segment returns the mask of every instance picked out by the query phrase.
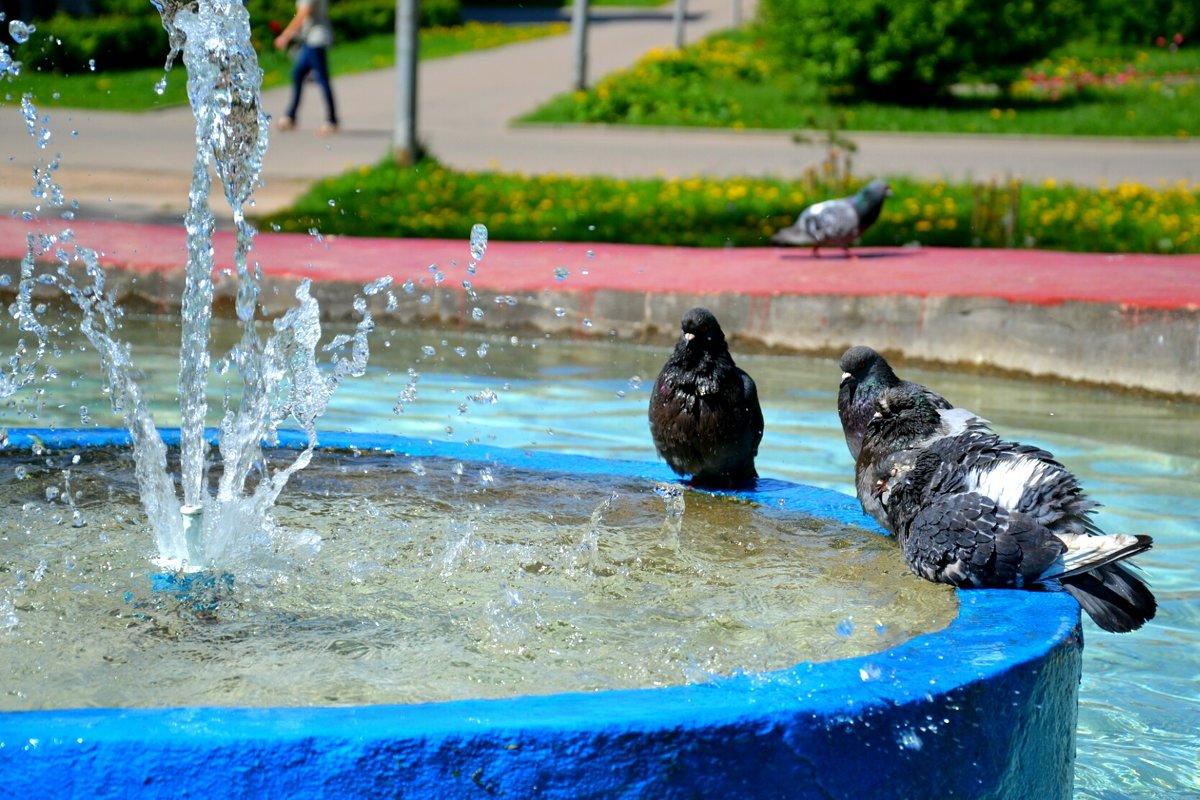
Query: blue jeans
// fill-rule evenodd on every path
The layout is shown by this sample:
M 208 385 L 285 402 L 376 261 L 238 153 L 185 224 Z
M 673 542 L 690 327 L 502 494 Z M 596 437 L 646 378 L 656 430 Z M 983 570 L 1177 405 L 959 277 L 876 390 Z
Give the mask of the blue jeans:
M 312 73 L 325 98 L 327 113 L 327 122 L 332 125 L 338 124 L 333 94 L 327 65 L 327 48 L 302 45 L 292 70 L 293 93 L 286 117 L 294 121 L 297 116 L 304 80 Z

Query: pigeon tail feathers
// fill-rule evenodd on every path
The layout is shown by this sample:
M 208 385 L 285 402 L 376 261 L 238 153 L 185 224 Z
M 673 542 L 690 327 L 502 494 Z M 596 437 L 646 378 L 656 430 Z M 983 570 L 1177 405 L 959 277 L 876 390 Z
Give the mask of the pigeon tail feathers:
M 1078 601 L 1083 609 L 1100 628 L 1109 632 L 1120 633 L 1131 632 L 1140 628 L 1155 616 L 1157 606 L 1155 598 L 1144 582 L 1122 563 L 1111 563 L 1090 571 L 1062 579 L 1062 587 Z

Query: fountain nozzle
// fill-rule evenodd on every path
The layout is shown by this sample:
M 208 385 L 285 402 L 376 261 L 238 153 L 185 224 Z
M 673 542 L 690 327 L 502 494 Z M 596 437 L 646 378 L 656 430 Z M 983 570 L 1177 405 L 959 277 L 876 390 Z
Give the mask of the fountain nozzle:
M 188 566 L 196 570 L 203 566 L 203 554 L 201 542 L 203 506 L 184 504 L 180 508 Z

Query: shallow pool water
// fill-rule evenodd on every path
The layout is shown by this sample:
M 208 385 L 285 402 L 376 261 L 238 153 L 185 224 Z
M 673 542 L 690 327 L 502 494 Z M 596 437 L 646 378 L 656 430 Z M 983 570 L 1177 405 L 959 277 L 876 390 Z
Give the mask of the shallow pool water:
M 350 451 L 325 451 L 293 478 L 266 529 L 244 534 L 211 571 L 194 576 L 154 573 L 146 552 L 153 537 L 143 521 L 127 449 L 69 449 L 53 454 L 10 453 L 0 459 L 0 569 L 17 583 L 0 589 L 0 605 L 8 603 L 0 669 L 7 676 L 0 709 L 221 705 L 364 705 L 677 685 L 741 671 L 758 672 L 882 651 L 949 624 L 958 613 L 952 589 L 908 580 L 890 541 L 868 530 L 644 479 L 522 469 L 504 464 Z M 75 516 L 64 514 L 65 469 L 69 469 Z M 267 451 L 267 463 L 288 462 L 295 454 Z
M 1104 504 L 1097 519 L 1107 530 L 1151 533 L 1156 547 L 1140 559 L 1161 605 L 1156 619 L 1134 635 L 1110 635 L 1084 620 L 1086 642 L 1077 743 L 1077 798 L 1180 798 L 1200 793 L 1197 677 L 1200 673 L 1200 556 L 1200 406 L 1091 389 L 950 372 L 905 369 L 902 375 L 930 384 L 953 401 L 991 419 L 1001 434 L 1048 448 L 1080 476 L 1092 497 Z M 645 420 L 648 390 L 668 348 L 601 339 L 393 330 L 381 320 L 368 378 L 345 383 L 324 421 L 324 429 L 398 433 L 438 440 L 645 460 L 655 459 Z M 852 492 L 852 468 L 833 409 L 839 373 L 832 359 L 737 354 L 738 363 L 757 378 L 767 427 L 758 463 L 761 474 Z M 80 425 L 80 404 L 89 424 L 113 425 L 93 370 L 78 375 L 65 368 L 34 422 L 15 408 L 5 415 L 6 425 Z M 139 345 L 135 354 L 149 381 L 161 387 L 156 405 L 160 425 L 171 425 L 177 362 L 176 331 L 167 323 L 164 331 L 143 337 L 160 345 Z

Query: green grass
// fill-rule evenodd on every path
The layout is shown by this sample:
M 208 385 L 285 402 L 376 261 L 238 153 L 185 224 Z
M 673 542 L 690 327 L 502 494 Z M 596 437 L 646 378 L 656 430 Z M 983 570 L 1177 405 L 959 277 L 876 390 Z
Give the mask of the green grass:
M 1015 134 L 1137 136 L 1200 136 L 1200 48 L 1186 47 L 1173 52 L 1158 48 L 1105 47 L 1089 43 L 1074 43 L 1045 60 L 1029 66 L 1026 78 L 1016 83 L 1010 96 L 990 87 L 966 87 L 941 106 L 919 107 L 830 100 L 814 85 L 775 64 L 760 35 L 749 29 L 718 35 L 678 51 L 653 50 L 631 68 L 605 78 L 587 92 L 561 95 L 520 119 L 525 122 L 567 122 L 780 129 L 820 129 Z
M 122 111 L 139 111 L 186 104 L 186 74 L 179 63 L 167 76 L 167 86 L 160 97 L 153 88 L 165 73 L 159 68 L 114 72 L 97 71 L 70 75 L 26 71 L 3 87 L 3 92 L 16 99 L 27 92 L 32 93 L 36 106 L 55 106 Z M 424 60 L 444 57 L 567 32 L 567 26 L 562 24 L 512 26 L 495 24 L 468 23 L 462 26 L 423 29 L 420 33 L 420 57 Z M 330 68 L 335 84 L 338 76 L 391 67 L 394 63 L 394 34 L 380 34 L 360 40 L 338 44 L 329 52 Z M 285 54 L 271 50 L 259 53 L 259 62 L 264 74 L 263 86 L 266 90 L 290 82 L 291 59 Z
M 457 172 L 428 160 L 408 169 L 388 163 L 358 169 L 315 184 L 294 208 L 260 221 L 271 229 L 304 232 L 314 228 L 326 234 L 396 237 L 457 238 L 481 221 L 496 239 L 519 241 L 587 241 L 700 246 L 766 246 L 772 233 L 791 223 L 802 208 L 818 200 L 850 193 L 859 184 L 831 168 L 812 170 L 797 182 L 774 179 L 621 179 L 559 175 L 528 176 L 493 172 Z M 1129 184 L 1103 189 L 1056 185 L 946 183 L 893 178 L 893 196 L 863 242 L 870 245 L 1029 247 L 1078 251 L 1198 253 L 1200 242 L 1200 184 L 1155 188 Z

